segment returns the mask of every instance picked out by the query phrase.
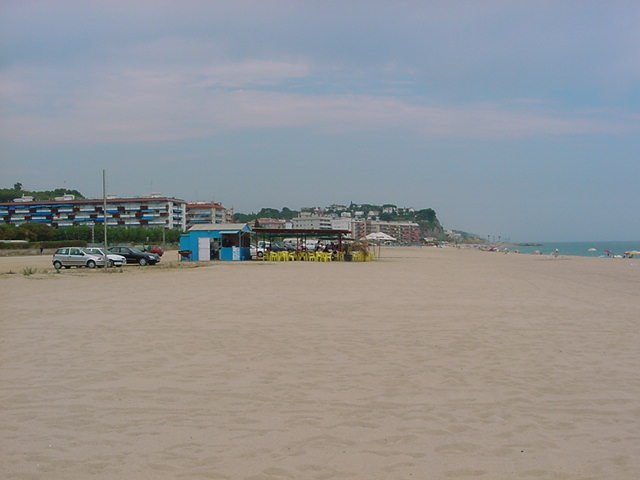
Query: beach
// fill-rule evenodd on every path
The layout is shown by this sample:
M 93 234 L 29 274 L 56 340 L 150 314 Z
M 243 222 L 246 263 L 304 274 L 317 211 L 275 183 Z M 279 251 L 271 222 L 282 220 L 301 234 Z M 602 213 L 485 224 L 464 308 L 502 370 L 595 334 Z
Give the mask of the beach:
M 370 263 L 218 262 L 206 265 L 171 265 L 178 254 L 168 251 L 159 266 L 105 271 L 80 269 L 52 271 L 50 255 L 0 258 L 0 472 L 8 479 L 409 479 L 635 479 L 640 477 L 640 265 L 638 260 L 518 255 L 449 248 L 382 248 L 382 258 Z M 25 266 L 38 271 L 23 275 Z

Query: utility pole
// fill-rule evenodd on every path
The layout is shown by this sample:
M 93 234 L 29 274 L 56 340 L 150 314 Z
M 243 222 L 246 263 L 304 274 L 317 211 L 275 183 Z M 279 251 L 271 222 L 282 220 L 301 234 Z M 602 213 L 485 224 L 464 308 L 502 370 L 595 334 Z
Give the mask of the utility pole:
M 104 246 L 103 250 L 104 258 L 104 267 L 106 272 L 108 267 L 107 246 L 107 221 L 106 217 L 107 211 L 106 181 L 106 171 L 104 168 L 102 174 L 103 178 L 103 218 L 104 240 Z

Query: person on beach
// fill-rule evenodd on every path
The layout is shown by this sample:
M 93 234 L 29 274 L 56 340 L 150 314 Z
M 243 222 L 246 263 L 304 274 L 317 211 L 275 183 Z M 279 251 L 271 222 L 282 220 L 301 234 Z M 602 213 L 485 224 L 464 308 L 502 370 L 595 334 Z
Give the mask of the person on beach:
M 556 258 L 559 256 L 559 249 L 556 248 L 553 253 L 553 257 Z

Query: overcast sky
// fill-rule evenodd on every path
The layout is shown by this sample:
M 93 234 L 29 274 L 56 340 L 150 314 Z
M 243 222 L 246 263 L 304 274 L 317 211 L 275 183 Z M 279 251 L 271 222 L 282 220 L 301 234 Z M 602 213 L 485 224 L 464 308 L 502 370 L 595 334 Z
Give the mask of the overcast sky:
M 445 227 L 516 240 L 640 240 L 640 2 L 634 1 L 304 1 L 53 1 L 3 0 L 0 4 L 0 188 L 22 182 L 25 189 L 75 188 L 90 196 L 102 196 L 102 168 L 107 170 L 109 194 L 142 195 L 152 191 L 189 200 L 214 200 L 246 213 L 263 207 L 294 208 L 342 203 L 389 203 L 417 208 L 434 208 Z

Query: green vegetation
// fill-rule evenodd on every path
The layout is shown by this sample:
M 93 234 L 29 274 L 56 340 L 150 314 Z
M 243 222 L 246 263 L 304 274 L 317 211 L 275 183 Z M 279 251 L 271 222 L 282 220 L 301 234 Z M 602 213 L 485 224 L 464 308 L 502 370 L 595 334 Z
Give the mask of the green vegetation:
M 54 248 L 60 242 L 69 247 L 73 242 L 101 242 L 104 236 L 103 225 L 96 225 L 93 230 L 88 226 L 76 226 L 55 228 L 42 224 L 26 223 L 19 226 L 11 225 L 0 225 L 0 240 L 26 240 L 32 243 L 37 242 L 41 244 L 46 248 Z M 108 227 L 108 240 L 110 244 L 119 243 L 161 243 L 163 238 L 163 228 L 151 227 L 115 227 Z M 166 243 L 177 243 L 181 232 L 176 230 L 164 230 Z M 14 248 L 25 248 L 7 244 Z
M 0 188 L 0 202 L 10 202 L 15 198 L 19 198 L 25 195 L 34 197 L 34 200 L 41 200 L 41 201 L 54 199 L 56 197 L 60 197 L 66 194 L 74 195 L 76 198 L 81 199 L 86 198 L 79 191 L 71 189 L 59 188 L 47 191 L 35 191 L 23 190 L 23 185 L 19 182 L 14 184 L 13 188 Z
M 298 216 L 299 211 L 292 210 L 284 206 L 281 211 L 273 208 L 263 208 L 257 213 L 251 213 L 247 214 L 243 213 L 238 213 L 234 214 L 234 221 L 240 223 L 249 223 L 254 221 L 258 218 L 268 218 L 289 220 Z
M 36 269 L 32 267 L 25 267 L 22 272 L 23 275 L 25 276 L 29 276 L 34 274 L 37 273 L 37 269 Z

